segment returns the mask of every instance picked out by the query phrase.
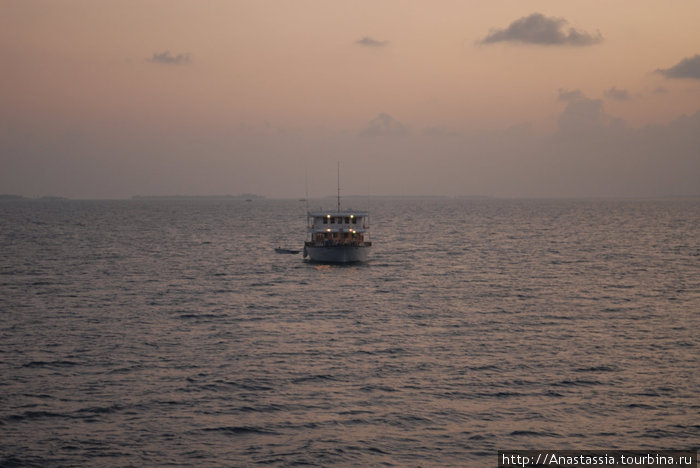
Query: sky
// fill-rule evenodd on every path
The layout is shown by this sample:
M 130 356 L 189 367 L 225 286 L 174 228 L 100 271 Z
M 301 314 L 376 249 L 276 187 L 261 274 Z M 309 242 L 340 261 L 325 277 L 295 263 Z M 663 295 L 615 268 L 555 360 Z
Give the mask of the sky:
M 208 195 L 253 193 L 274 198 L 333 195 L 336 189 L 336 166 L 341 163 L 341 189 L 344 194 L 527 197 L 643 197 L 700 195 L 700 4 L 697 0 L 573 1 L 367 0 L 226 0 L 0 0 L 0 194 L 100 199 L 150 195 Z

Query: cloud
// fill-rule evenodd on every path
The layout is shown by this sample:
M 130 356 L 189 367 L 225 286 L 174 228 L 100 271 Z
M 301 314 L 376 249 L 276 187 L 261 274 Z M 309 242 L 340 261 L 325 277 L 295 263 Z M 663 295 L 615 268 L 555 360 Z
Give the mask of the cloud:
M 624 122 L 607 114 L 604 109 L 603 101 L 599 99 L 591 99 L 585 96 L 580 90 L 568 91 L 564 91 L 560 89 L 558 100 L 568 103 L 566 107 L 559 117 L 558 122 L 559 132 L 570 135 L 577 134 L 584 134 L 593 130 L 599 130 L 608 127 L 620 127 L 624 126 Z
M 656 72 L 661 74 L 668 78 L 688 78 L 700 80 L 700 54 L 697 54 L 692 57 L 685 58 L 675 65 L 667 69 L 657 69 Z
M 408 128 L 388 114 L 384 113 L 380 113 L 377 117 L 371 120 L 365 130 L 361 132 L 361 135 L 366 136 L 396 136 L 407 135 L 409 132 Z
M 500 42 L 518 42 L 527 44 L 546 45 L 587 46 L 601 42 L 603 39 L 601 33 L 592 34 L 572 28 L 564 29 L 568 23 L 564 18 L 546 17 L 539 13 L 534 13 L 528 16 L 523 17 L 513 22 L 505 29 L 494 29 L 483 39 L 478 43 L 483 44 L 490 44 Z
M 299 181 L 304 181 L 304 166 L 309 168 L 311 198 L 336 192 L 335 161 L 341 161 L 347 193 L 368 193 L 406 195 L 441 194 L 486 194 L 507 197 L 619 197 L 683 195 L 700 195 L 700 111 L 668 123 L 634 128 L 607 114 L 602 101 L 589 98 L 579 91 L 561 91 L 568 100 L 560 100 L 559 129 L 546 135 L 525 126 L 487 132 L 471 132 L 465 129 L 457 136 L 444 127 L 425 133 L 418 123 L 400 122 L 384 113 L 365 123 L 369 137 L 352 130 L 340 131 L 302 130 L 297 134 L 266 131 L 264 121 L 245 127 L 230 121 L 230 132 L 221 132 L 222 127 L 185 125 L 165 139 L 156 124 L 128 121 L 114 128 L 99 122 L 84 122 L 74 131 L 65 131 L 74 125 L 50 118 L 43 122 L 16 116 L 0 115 L 0 150 L 4 170 L 0 172 L 0 186 L 5 193 L 32 194 L 54 194 L 78 198 L 125 197 L 140 193 L 159 194 L 187 193 L 198 194 L 251 192 L 276 197 L 299 197 Z
M 670 91 L 668 89 L 662 86 L 660 86 L 653 90 L 654 95 L 655 94 L 666 94 Z
M 605 97 L 614 100 L 623 101 L 628 101 L 631 97 L 628 91 L 623 89 L 618 89 L 614 86 L 608 90 L 604 92 Z
M 150 59 L 145 59 L 149 62 L 154 63 L 158 63 L 176 65 L 186 64 L 191 62 L 190 54 L 186 53 L 180 53 L 175 56 L 171 55 L 170 51 L 167 50 L 161 53 L 154 53 Z
M 600 126 L 605 124 L 606 118 L 602 101 L 594 99 L 583 98 L 578 100 L 568 102 L 567 106 L 558 119 L 558 124 L 560 131 L 576 131 Z
M 436 125 L 434 126 L 429 126 L 424 128 L 422 132 L 423 136 L 440 138 L 445 137 L 456 137 L 461 136 L 459 132 L 452 130 L 447 127 L 443 125 Z
M 543 140 L 537 152 L 542 158 L 530 162 L 542 170 L 543 178 L 540 182 L 541 187 L 559 194 L 567 193 L 573 196 L 645 196 L 698 195 L 700 163 L 697 153 L 700 143 L 700 110 L 691 116 L 682 116 L 668 124 L 631 128 L 622 119 L 606 114 L 602 101 L 585 98 L 568 104 L 559 117 L 559 130 L 552 136 Z
M 586 98 L 580 90 L 567 91 L 563 89 L 559 89 L 558 94 L 558 101 L 565 102 L 571 102 L 580 100 Z
M 366 36 L 361 39 L 354 42 L 357 44 L 364 47 L 377 48 L 383 47 L 388 45 L 390 41 L 380 41 L 372 38 L 368 36 Z

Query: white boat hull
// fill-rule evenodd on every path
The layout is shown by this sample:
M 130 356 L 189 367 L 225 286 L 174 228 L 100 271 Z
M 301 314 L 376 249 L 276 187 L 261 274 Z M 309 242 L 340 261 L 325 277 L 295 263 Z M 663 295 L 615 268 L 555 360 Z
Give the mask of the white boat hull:
M 310 261 L 328 263 L 344 263 L 363 262 L 368 260 L 371 246 L 305 246 L 305 256 L 308 255 Z

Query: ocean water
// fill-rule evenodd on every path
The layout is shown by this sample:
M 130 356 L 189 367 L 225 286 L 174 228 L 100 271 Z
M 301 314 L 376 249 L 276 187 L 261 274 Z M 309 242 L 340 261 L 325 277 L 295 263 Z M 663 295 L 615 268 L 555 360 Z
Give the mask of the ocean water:
M 283 200 L 5 201 L 0 211 L 0 466 L 496 466 L 498 449 L 697 449 L 700 438 L 700 200 L 511 200 L 430 198 L 371 200 L 373 261 L 348 267 L 305 263 L 300 256 L 275 254 L 277 245 L 301 248 L 306 227 L 302 202 Z M 343 204 L 366 210 L 368 202 L 355 198 Z

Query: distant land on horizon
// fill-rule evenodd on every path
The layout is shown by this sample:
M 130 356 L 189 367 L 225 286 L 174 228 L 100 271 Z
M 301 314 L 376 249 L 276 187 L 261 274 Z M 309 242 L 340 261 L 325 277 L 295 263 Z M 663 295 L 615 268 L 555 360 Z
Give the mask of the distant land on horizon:
M 262 199 L 267 198 L 261 195 L 251 194 L 229 195 L 144 195 L 136 195 L 131 197 L 132 200 L 179 200 L 202 199 L 245 199 L 243 200 L 250 199 L 250 200 L 257 199 Z
M 69 200 L 65 197 L 55 196 L 50 196 L 30 197 L 26 197 L 21 195 L 11 194 L 0 194 L 0 200 Z
M 481 199 L 492 199 L 500 197 L 485 195 L 435 195 L 431 194 L 415 195 L 393 195 L 389 194 L 381 195 L 382 194 L 374 195 L 363 195 L 356 194 L 352 195 L 341 195 L 341 199 L 374 198 L 458 198 Z M 320 198 L 328 199 L 326 198 L 337 198 L 337 195 L 328 195 Z

